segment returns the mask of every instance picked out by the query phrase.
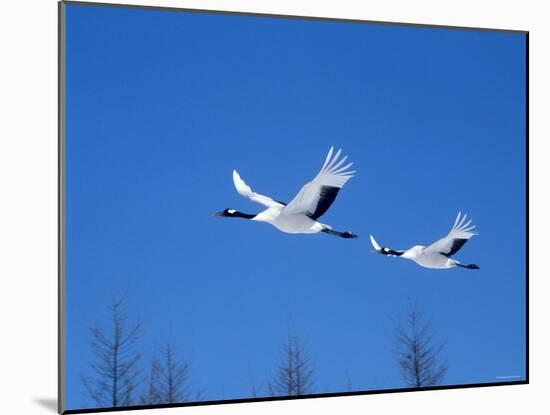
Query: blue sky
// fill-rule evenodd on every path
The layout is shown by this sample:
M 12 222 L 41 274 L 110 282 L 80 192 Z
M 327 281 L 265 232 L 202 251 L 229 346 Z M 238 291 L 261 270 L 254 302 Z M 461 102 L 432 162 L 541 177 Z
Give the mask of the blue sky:
M 347 375 L 357 391 L 403 387 L 393 353 L 393 320 L 404 316 L 408 300 L 422 305 L 439 338 L 447 342 L 445 356 L 450 364 L 445 384 L 498 382 L 497 376 L 525 376 L 525 36 L 520 34 L 172 12 L 67 5 L 67 408 L 93 407 L 79 380 L 90 359 L 88 325 L 107 322 L 106 307 L 114 291 L 126 291 L 129 316 L 145 321 L 145 334 L 139 346 L 146 357 L 170 335 L 192 364 L 191 387 L 204 387 L 206 400 L 249 397 L 252 380 L 261 386 L 277 364 L 280 346 L 290 330 L 305 339 L 316 370 L 316 392 L 345 392 Z M 235 167 L 255 190 L 286 202 L 318 171 L 330 146 L 342 147 L 355 163 L 356 174 L 321 221 L 359 234 L 357 241 L 322 235 L 287 235 L 266 224 L 210 217 L 209 213 L 231 207 L 251 214 L 262 209 L 235 193 L 230 173 Z M 423 269 L 412 262 L 372 254 L 367 235 L 374 234 L 380 243 L 396 249 L 430 243 L 446 234 L 460 209 L 472 217 L 480 232 L 455 257 L 463 262 L 480 264 L 480 271 Z

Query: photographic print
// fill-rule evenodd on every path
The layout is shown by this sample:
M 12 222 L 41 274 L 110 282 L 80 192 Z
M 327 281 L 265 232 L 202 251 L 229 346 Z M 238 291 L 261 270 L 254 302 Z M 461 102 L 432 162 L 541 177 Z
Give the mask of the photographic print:
M 158 407 L 527 383 L 527 254 L 527 76 L 528 32 L 434 26 L 71 2 L 61 2 L 60 17 L 60 411 L 67 413 Z

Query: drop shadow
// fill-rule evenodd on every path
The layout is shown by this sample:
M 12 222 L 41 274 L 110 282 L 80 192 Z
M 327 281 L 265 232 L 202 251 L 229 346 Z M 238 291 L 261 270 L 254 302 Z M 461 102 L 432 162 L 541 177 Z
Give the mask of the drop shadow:
M 34 398 L 34 402 L 39 405 L 55 413 L 57 413 L 57 399 L 53 398 Z

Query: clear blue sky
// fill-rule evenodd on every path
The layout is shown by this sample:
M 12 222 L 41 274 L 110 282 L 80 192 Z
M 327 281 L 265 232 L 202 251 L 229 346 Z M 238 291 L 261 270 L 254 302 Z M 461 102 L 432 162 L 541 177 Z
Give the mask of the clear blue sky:
M 305 339 L 317 371 L 316 392 L 344 392 L 348 374 L 356 391 L 403 387 L 393 353 L 393 319 L 403 316 L 408 300 L 421 304 L 440 338 L 448 341 L 445 353 L 450 366 L 445 384 L 496 382 L 498 376 L 525 376 L 525 35 L 517 34 L 154 11 L 69 5 L 67 12 L 67 391 L 69 409 L 93 406 L 79 380 L 90 359 L 88 325 L 107 322 L 106 307 L 114 291 L 127 291 L 129 315 L 146 323 L 141 347 L 145 358 L 170 335 L 192 364 L 191 387 L 204 387 L 206 400 L 249 397 L 251 380 L 261 385 L 278 362 L 279 348 L 290 329 Z M 359 234 L 357 241 L 323 235 L 287 235 L 266 224 L 210 217 L 209 213 L 231 207 L 251 214 L 263 208 L 237 195 L 230 174 L 234 167 L 255 190 L 286 202 L 318 171 L 330 146 L 342 147 L 354 162 L 357 172 L 321 221 Z M 480 271 L 423 269 L 412 262 L 370 254 L 369 234 L 395 249 L 430 243 L 447 233 L 459 209 L 471 215 L 481 232 L 460 250 L 456 259 L 481 265 Z

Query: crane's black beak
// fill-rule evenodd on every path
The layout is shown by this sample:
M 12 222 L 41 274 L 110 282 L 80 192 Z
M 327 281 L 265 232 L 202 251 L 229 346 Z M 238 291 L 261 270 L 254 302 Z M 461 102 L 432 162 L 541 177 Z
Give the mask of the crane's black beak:
M 224 212 L 223 211 L 221 212 L 216 212 L 209 215 L 215 217 L 218 216 L 224 216 Z

